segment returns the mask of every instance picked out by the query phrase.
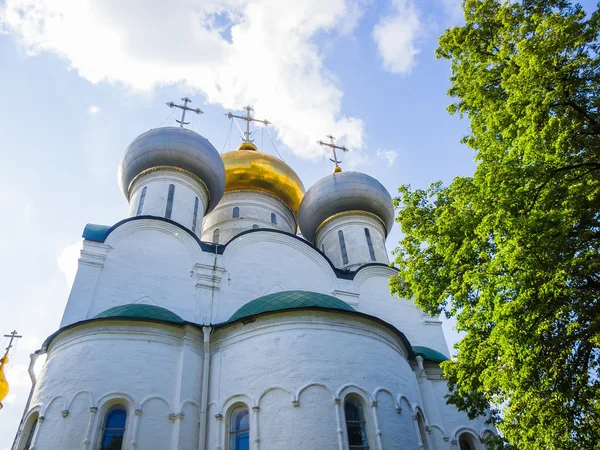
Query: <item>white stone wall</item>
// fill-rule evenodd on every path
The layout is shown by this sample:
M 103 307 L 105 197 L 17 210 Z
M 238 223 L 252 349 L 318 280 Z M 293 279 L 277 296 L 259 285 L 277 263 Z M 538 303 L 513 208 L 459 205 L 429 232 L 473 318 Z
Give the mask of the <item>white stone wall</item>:
M 325 314 L 296 314 L 263 317 L 252 324 L 240 325 L 215 332 L 212 337 L 211 380 L 208 438 L 211 450 L 224 443 L 226 418 L 220 419 L 238 400 L 260 408 L 251 415 L 261 440 L 254 443 L 264 449 L 279 448 L 282 437 L 273 432 L 281 422 L 296 424 L 289 437 L 293 442 L 323 427 L 345 429 L 337 421 L 342 415 L 333 402 L 336 390 L 348 383 L 358 385 L 371 396 L 368 404 L 373 438 L 382 432 L 372 449 L 421 448 L 413 415 L 422 410 L 430 432 L 424 445 L 431 449 L 457 449 L 452 443 L 463 431 L 480 435 L 485 431 L 483 421 L 472 421 L 445 403 L 446 384 L 430 366 L 423 375 L 413 361 L 409 366 L 388 332 L 366 320 L 324 319 Z M 428 346 L 448 355 L 440 321 L 425 314 L 411 301 L 390 296 L 388 281 L 394 272 L 390 267 L 372 266 L 361 269 L 350 279 L 339 278 L 328 261 L 316 249 L 292 235 L 262 231 L 247 234 L 228 243 L 222 255 L 202 251 L 197 241 L 184 229 L 160 220 L 140 219 L 127 222 L 113 231 L 103 244 L 85 240 L 79 267 L 61 326 L 88 319 L 113 306 L 131 303 L 146 303 L 168 308 L 190 322 L 209 324 L 227 321 L 238 308 L 260 296 L 286 290 L 306 290 L 337 296 L 359 311 L 386 321 L 404 333 L 412 345 Z M 199 398 L 201 390 L 202 346 L 199 331 L 192 329 L 189 339 L 178 329 L 122 323 L 117 330 L 94 326 L 76 338 L 73 330 L 57 340 L 41 374 L 30 413 L 43 410 L 39 448 L 52 448 L 42 442 L 62 442 L 63 436 L 80 440 L 82 427 L 97 432 L 99 411 L 94 418 L 88 406 L 102 408 L 101 398 L 108 392 L 122 393 L 119 382 L 129 386 L 130 431 L 136 421 L 139 435 L 149 436 L 165 448 L 197 449 L 199 407 L 184 399 Z M 316 433 L 304 448 L 338 448 L 340 436 L 336 433 Z M 146 400 L 141 417 L 134 414 L 144 399 L 142 392 L 167 398 Z M 72 398 L 78 414 L 61 417 Z M 51 420 L 71 431 L 52 432 Z M 315 384 L 298 394 L 300 387 L 319 381 L 328 388 Z M 410 432 L 403 413 L 410 411 Z M 164 422 L 165 413 L 177 416 Z M 300 405 L 294 408 L 293 394 Z M 181 412 L 189 421 L 177 417 Z
M 324 252 L 337 268 L 355 270 L 362 265 L 375 262 L 386 264 L 389 263 L 385 242 L 385 229 L 381 221 L 371 215 L 359 213 L 355 214 L 341 214 L 332 218 L 315 233 L 315 246 Z M 344 263 L 340 244 L 339 233 L 341 229 L 344 238 L 348 262 Z M 374 252 L 375 259 L 371 258 L 365 232 L 366 227 L 369 231 Z
M 80 449 L 98 449 L 104 413 L 112 404 L 120 404 L 126 407 L 128 413 L 124 449 L 178 449 L 197 448 L 197 441 L 192 445 L 190 441 L 197 433 L 197 423 L 194 419 L 200 403 L 202 364 L 202 332 L 190 326 L 184 328 L 136 322 L 99 321 L 74 328 L 59 335 L 52 344 L 33 394 L 29 414 L 37 411 L 44 421 L 38 423 L 33 450 Z M 193 427 L 185 438 L 179 439 L 180 423 L 187 418 L 178 416 L 182 410 L 189 412 Z
M 140 215 L 149 215 L 161 217 L 165 217 L 169 187 L 170 183 L 175 186 L 174 191 L 171 219 L 192 231 L 195 203 L 195 197 L 199 200 L 196 222 L 195 233 L 199 237 L 202 233 L 202 223 L 209 200 L 208 193 L 204 185 L 185 173 L 167 169 L 162 169 L 148 172 L 135 179 L 132 185 L 129 203 L 129 217 L 136 217 L 142 191 L 146 187 L 146 194 Z
M 213 242 L 215 229 L 219 230 L 219 243 L 223 244 L 228 242 L 231 238 L 244 231 L 249 230 L 256 226 L 260 228 L 278 229 L 292 234 L 296 233 L 297 226 L 296 219 L 292 211 L 278 198 L 263 192 L 251 190 L 240 190 L 226 192 L 216 208 L 204 218 L 202 241 Z M 233 218 L 233 211 L 235 207 L 239 207 L 239 217 Z M 274 212 L 277 224 L 272 223 L 271 216 Z

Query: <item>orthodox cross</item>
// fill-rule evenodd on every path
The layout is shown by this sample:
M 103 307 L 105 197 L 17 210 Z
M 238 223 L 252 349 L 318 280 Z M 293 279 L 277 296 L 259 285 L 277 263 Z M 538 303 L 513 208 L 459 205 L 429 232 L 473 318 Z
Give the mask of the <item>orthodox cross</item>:
M 180 124 L 180 128 L 190 123 L 184 121 L 185 117 L 186 111 L 190 111 L 200 115 L 204 112 L 199 108 L 194 109 L 187 106 L 187 104 L 192 102 L 191 98 L 185 97 L 180 99 L 185 103 L 182 105 L 178 105 L 173 102 L 168 102 L 165 104 L 171 108 L 178 108 L 182 110 L 182 115 L 181 120 L 176 120 L 176 122 Z
M 250 112 L 255 110 L 249 105 L 243 108 L 246 112 L 245 116 L 235 115 L 230 112 L 225 115 L 230 119 L 237 118 L 246 121 L 246 129 L 243 133 L 243 142 L 253 142 L 250 138 L 250 122 L 258 122 L 267 126 L 271 123 L 267 120 L 261 120 L 251 117 Z
M 342 150 L 343 152 L 347 152 L 350 150 L 343 146 L 339 146 L 334 143 L 335 138 L 331 134 L 326 136 L 330 139 L 330 143 L 325 142 L 321 140 L 317 141 L 318 144 L 322 146 L 326 146 L 331 148 L 333 152 L 333 159 L 329 158 L 335 165 L 334 169 L 334 173 L 338 173 L 342 171 L 341 167 L 339 165 L 342 161 L 337 159 L 336 149 Z
M 7 346 L 5 354 L 8 354 L 8 352 L 13 345 L 12 346 L 14 338 L 15 339 L 22 338 L 22 336 L 17 334 L 16 330 L 14 330 L 14 331 L 7 335 L 4 335 L 4 337 L 10 337 L 10 339 L 8 347 Z

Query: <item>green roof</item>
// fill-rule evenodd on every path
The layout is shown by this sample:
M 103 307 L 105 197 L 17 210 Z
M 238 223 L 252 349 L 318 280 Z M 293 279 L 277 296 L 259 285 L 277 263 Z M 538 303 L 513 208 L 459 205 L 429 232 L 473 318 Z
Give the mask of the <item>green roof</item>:
M 103 225 L 93 224 L 87 224 L 84 229 L 82 237 L 87 240 L 95 241 L 100 242 L 104 242 L 109 231 L 111 227 Z
M 178 324 L 182 324 L 185 322 L 181 317 L 167 309 L 153 305 L 143 304 L 127 304 L 109 308 L 111 309 L 106 310 L 94 317 L 95 319 L 104 318 L 127 318 L 146 319 L 164 322 L 168 322 Z
M 228 322 L 232 322 L 243 318 L 271 312 L 304 308 L 312 308 L 333 309 L 347 311 L 354 311 L 356 310 L 343 301 L 335 297 L 324 294 L 306 291 L 284 291 L 267 295 L 253 300 L 239 308 L 230 318 Z
M 448 360 L 449 358 L 440 352 L 435 350 L 428 347 L 420 346 L 412 346 L 413 352 L 415 356 L 422 356 L 423 359 L 439 363 Z

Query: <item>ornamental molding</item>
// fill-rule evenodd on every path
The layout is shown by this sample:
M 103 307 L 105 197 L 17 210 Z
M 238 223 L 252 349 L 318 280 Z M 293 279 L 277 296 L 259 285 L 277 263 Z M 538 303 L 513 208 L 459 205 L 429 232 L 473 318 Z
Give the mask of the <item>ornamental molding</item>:
M 193 270 L 195 271 L 197 280 L 196 287 L 199 288 L 211 290 L 220 291 L 220 285 L 223 277 L 226 271 L 224 268 L 214 265 L 196 263 Z
M 315 243 L 318 239 L 317 240 L 317 236 L 323 228 L 327 226 L 330 223 L 338 219 L 349 216 L 361 216 L 369 218 L 374 220 L 381 226 L 383 230 L 385 235 L 387 230 L 384 222 L 376 215 L 372 213 L 360 210 L 351 210 L 334 214 L 323 221 L 317 228 L 314 233 L 315 239 Z

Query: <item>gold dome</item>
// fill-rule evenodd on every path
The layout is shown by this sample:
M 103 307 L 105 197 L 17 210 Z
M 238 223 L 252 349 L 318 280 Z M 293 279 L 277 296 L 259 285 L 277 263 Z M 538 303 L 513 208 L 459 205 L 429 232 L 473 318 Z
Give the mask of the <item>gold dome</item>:
M 226 177 L 225 192 L 237 190 L 256 190 L 270 194 L 278 198 L 288 206 L 293 212 L 297 216 L 305 190 L 302 182 L 298 176 L 289 166 L 279 159 L 266 153 L 257 151 L 256 146 L 249 142 L 243 142 L 236 151 L 229 152 L 222 155 Z
M 4 371 L 5 366 L 8 364 L 8 355 L 6 354 L 2 357 L 0 357 L 0 409 L 2 409 L 2 405 L 1 401 L 7 396 L 9 391 L 9 387 Z

